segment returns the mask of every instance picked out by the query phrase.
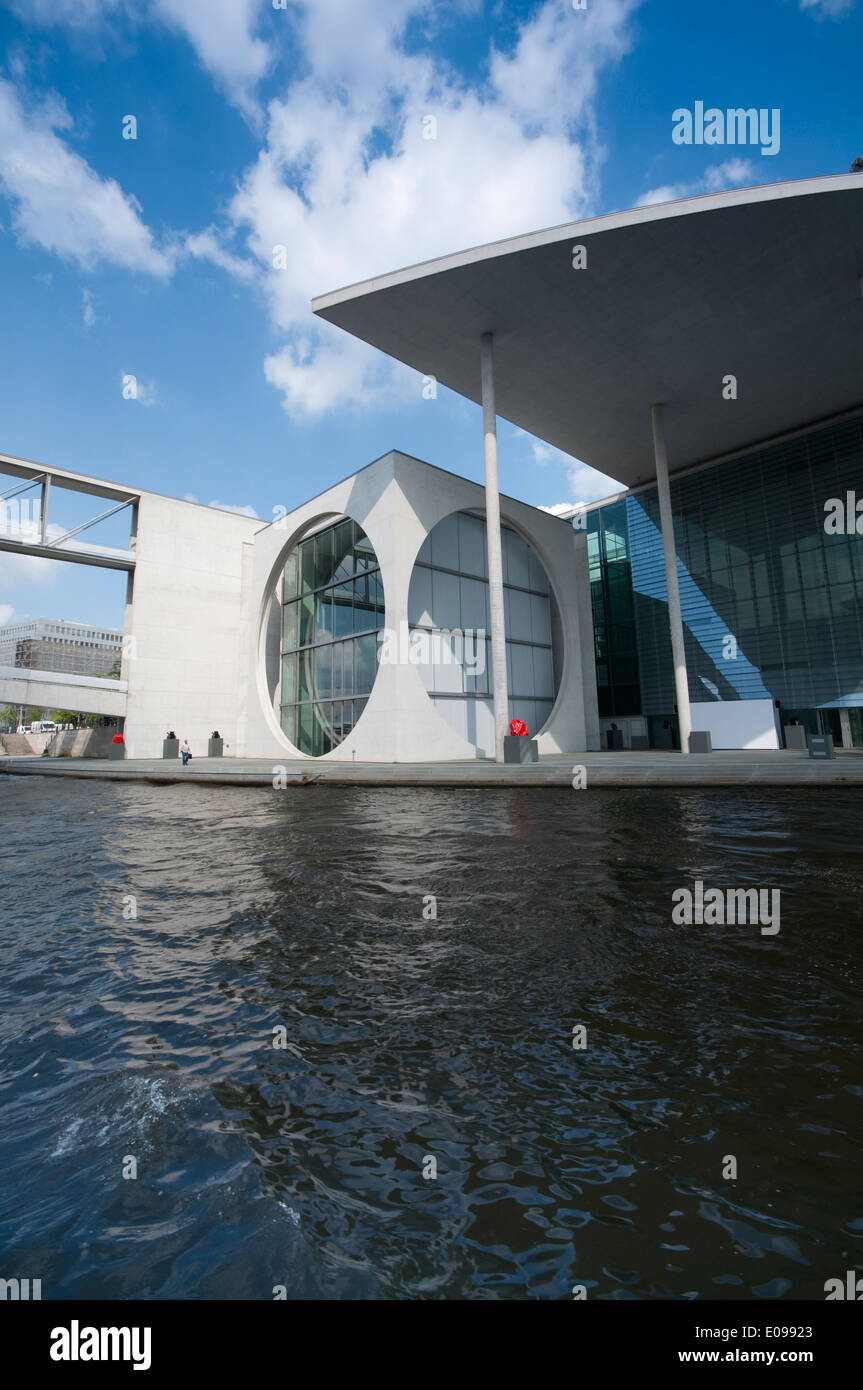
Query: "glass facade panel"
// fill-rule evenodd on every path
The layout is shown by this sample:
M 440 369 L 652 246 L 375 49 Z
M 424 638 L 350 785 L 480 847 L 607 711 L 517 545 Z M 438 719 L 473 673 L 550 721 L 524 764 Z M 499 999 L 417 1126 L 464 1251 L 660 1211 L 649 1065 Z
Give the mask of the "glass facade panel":
M 354 522 L 346 521 L 337 524 L 333 530 L 333 544 L 334 548 L 332 580 L 341 581 L 352 577 L 354 570 L 353 556 L 354 536 Z
M 339 744 L 353 728 L 371 691 L 377 668 L 377 634 L 384 621 L 384 595 L 377 558 L 367 536 L 357 524 L 346 519 L 304 540 L 287 558 L 284 571 L 282 631 L 281 726 L 288 739 L 303 753 L 319 757 Z
M 640 713 L 638 657 L 632 587 L 629 526 L 625 500 L 621 500 L 588 514 L 588 553 L 594 628 L 599 715 L 605 717 Z M 698 533 L 694 540 L 703 546 L 703 537 Z
M 315 537 L 315 552 L 316 588 L 327 585 L 331 581 L 333 566 L 333 534 L 331 530 L 327 530 Z
M 370 693 L 375 678 L 377 662 L 377 639 L 375 633 L 369 633 L 357 638 L 353 645 L 354 666 L 353 683 L 353 693 L 363 695 Z
M 693 701 L 773 698 L 780 703 L 782 723 L 792 711 L 815 728 L 840 708 L 863 708 L 863 536 L 826 533 L 827 501 L 859 488 L 863 469 L 863 416 L 856 415 L 670 481 L 690 697 Z M 675 697 L 657 491 L 648 488 L 588 513 L 588 543 L 600 715 L 641 713 L 655 729 L 675 719 Z
M 334 634 L 336 639 L 350 635 L 353 631 L 353 584 L 348 583 L 337 586 L 330 591 L 332 597 Z
M 282 638 L 282 650 L 290 650 L 297 647 L 299 643 L 299 605 L 297 601 L 285 603 L 283 609 Z
M 299 590 L 299 558 L 296 548 L 289 555 L 284 566 L 283 581 L 283 598 L 286 600 L 297 595 Z
M 306 594 L 315 589 L 315 540 L 312 538 L 301 543 L 300 552 L 301 593 Z
M 489 604 L 484 519 L 461 512 L 438 523 L 418 553 L 411 581 L 408 610 L 412 632 L 423 634 L 429 658 L 418 664 L 418 674 L 438 711 L 453 730 L 486 753 L 493 752 L 494 742 Z M 552 645 L 551 597 L 542 562 L 526 541 L 508 526 L 501 527 L 504 574 L 504 601 L 510 718 L 523 718 L 534 735 L 550 716 L 556 694 Z

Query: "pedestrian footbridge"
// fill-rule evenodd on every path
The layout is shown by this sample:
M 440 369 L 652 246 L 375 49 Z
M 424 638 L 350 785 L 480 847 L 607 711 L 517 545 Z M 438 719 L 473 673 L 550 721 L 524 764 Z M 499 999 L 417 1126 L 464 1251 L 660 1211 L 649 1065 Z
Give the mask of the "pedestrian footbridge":
M 124 717 L 126 713 L 127 681 L 18 667 L 0 666 L 0 704 L 6 704 L 66 710 L 115 717 Z

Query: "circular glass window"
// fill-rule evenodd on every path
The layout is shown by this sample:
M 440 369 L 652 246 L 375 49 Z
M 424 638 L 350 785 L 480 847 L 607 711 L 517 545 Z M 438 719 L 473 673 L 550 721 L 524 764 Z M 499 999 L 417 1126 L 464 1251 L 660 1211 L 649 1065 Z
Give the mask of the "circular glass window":
M 434 707 L 454 730 L 487 755 L 495 751 L 485 518 L 461 511 L 444 518 L 429 533 L 414 564 L 409 594 L 409 617 L 412 645 L 417 648 L 416 664 Z M 501 528 L 504 592 L 509 718 L 524 719 L 531 735 L 540 731 L 550 715 L 557 692 L 559 663 L 554 643 L 554 600 L 543 565 L 534 550 L 518 533 L 504 524 Z
M 347 518 L 322 529 L 299 542 L 287 556 L 283 574 L 281 662 L 281 726 L 289 741 L 302 753 L 321 757 L 344 740 L 358 721 L 373 686 L 377 668 L 377 633 L 384 625 L 384 594 L 377 557 L 363 529 L 355 522 Z

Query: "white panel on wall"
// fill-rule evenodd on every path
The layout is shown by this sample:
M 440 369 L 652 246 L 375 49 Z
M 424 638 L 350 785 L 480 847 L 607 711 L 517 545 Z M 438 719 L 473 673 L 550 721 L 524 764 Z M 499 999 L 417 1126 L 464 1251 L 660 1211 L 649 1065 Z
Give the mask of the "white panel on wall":
M 553 701 L 544 702 L 537 700 L 535 718 L 536 726 L 532 733 L 538 733 L 547 721 L 551 713 L 553 706 Z
M 490 683 L 489 653 L 487 640 L 468 639 L 465 644 L 465 689 L 469 692 L 475 691 L 485 693 L 489 691 Z
M 488 609 L 488 587 L 486 581 L 463 578 L 460 582 L 461 586 L 461 627 L 467 629 L 489 631 L 490 625 Z
M 534 669 L 532 656 L 533 648 L 512 643 L 512 691 L 514 695 L 523 697 L 535 695 L 534 680 Z
M 736 749 L 755 748 L 776 749 L 780 747 L 773 699 L 696 702 L 691 704 L 692 730 L 710 731 L 712 747 L 716 749 Z
M 509 623 L 507 629 L 507 637 L 514 640 L 530 641 L 532 634 L 532 602 L 543 602 L 525 592 L 518 590 L 510 590 Z
M 433 626 L 452 629 L 461 627 L 459 581 L 457 576 L 435 571 L 433 575 L 433 591 L 432 616 Z
M 533 647 L 534 689 L 537 696 L 552 698 L 554 694 L 552 657 L 551 650 L 547 648 Z
M 467 700 L 467 727 L 466 736 L 477 748 L 483 756 L 494 756 L 495 738 L 493 704 L 492 700 Z
M 432 551 L 432 561 L 434 565 L 453 570 L 459 570 L 459 548 L 458 539 L 459 531 L 457 515 L 452 514 L 441 520 L 433 529 L 431 533 Z
M 530 574 L 527 543 L 513 531 L 503 530 L 504 567 L 504 581 L 509 584 L 529 588 Z
M 464 738 L 474 741 L 468 732 L 468 711 L 467 707 L 476 702 L 467 700 L 449 699 L 435 700 L 435 708 L 452 730 Z
M 531 594 L 530 598 L 531 612 L 531 632 L 533 641 L 550 644 L 551 638 L 549 607 L 548 599 Z
M 424 568 L 415 568 L 411 580 L 409 592 L 409 610 L 408 619 L 411 624 L 432 625 L 432 571 Z
M 487 577 L 487 563 L 486 540 L 484 523 L 477 518 L 461 514 L 458 518 L 459 544 L 459 567 L 465 574 Z
M 418 664 L 417 669 L 424 688 L 430 693 L 434 691 L 435 687 L 434 681 L 435 675 L 435 669 L 433 664 L 429 661 Z
M 548 582 L 543 568 L 539 560 L 534 551 L 529 549 L 530 583 L 529 587 L 542 593 L 548 593 Z
M 491 644 L 490 639 L 486 639 L 485 646 L 485 670 L 483 674 L 477 674 L 475 681 L 475 685 L 476 689 L 486 692 L 491 692 L 493 679 L 492 674 L 492 665 Z
M 463 667 L 456 660 L 449 661 L 441 660 L 434 663 L 434 691 L 439 692 L 448 692 L 463 693 L 465 688 Z M 455 656 L 457 653 L 450 648 L 451 655 Z

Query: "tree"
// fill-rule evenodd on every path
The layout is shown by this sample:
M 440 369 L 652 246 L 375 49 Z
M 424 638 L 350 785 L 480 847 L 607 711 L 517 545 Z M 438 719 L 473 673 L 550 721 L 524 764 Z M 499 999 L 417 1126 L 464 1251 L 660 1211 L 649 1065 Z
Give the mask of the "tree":
M 53 717 L 56 723 L 61 724 L 68 724 L 77 725 L 79 717 L 78 712 L 66 710 L 56 710 Z

